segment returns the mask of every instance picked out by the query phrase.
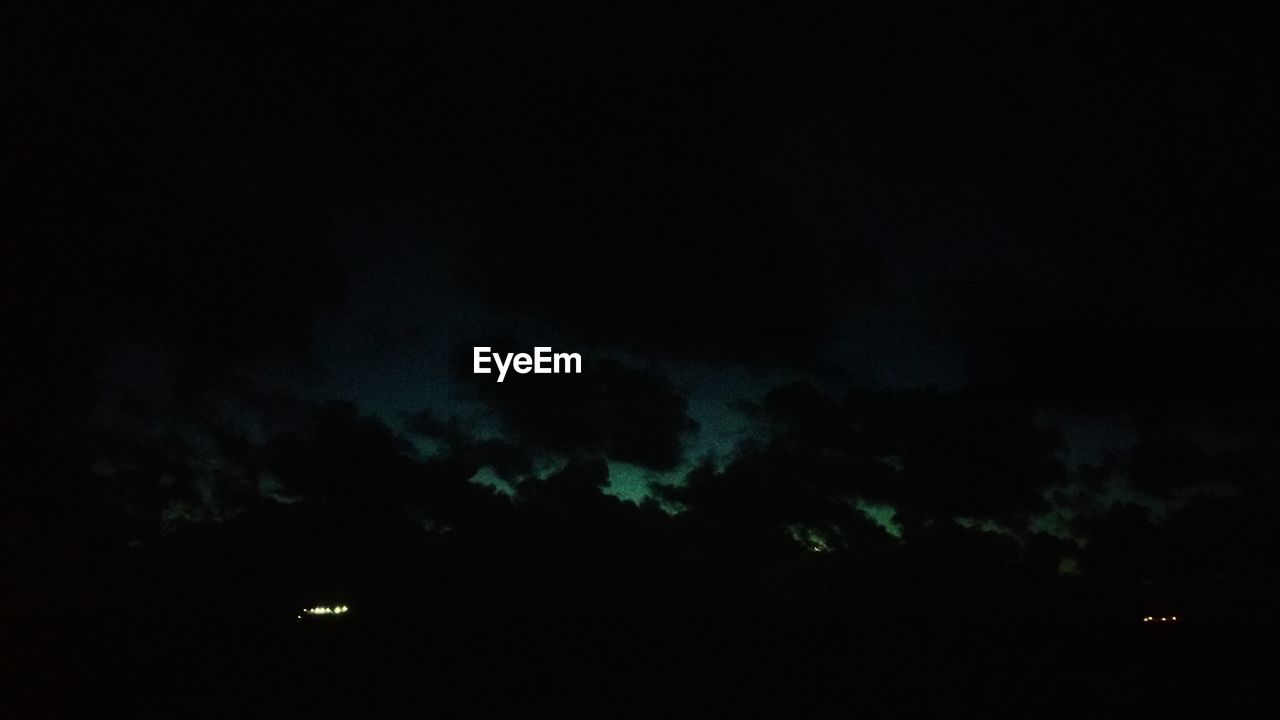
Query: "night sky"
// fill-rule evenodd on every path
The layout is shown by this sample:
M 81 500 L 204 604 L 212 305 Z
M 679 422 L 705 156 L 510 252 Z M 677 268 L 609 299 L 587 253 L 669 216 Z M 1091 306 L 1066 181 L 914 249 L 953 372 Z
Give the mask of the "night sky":
M 1280 158 L 1275 15 L 1203 4 L 1028 3 L 940 8 L 896 2 L 847 14 L 631 9 L 569 13 L 454 9 L 143 7 L 32 11 L 16 19 L 9 48 L 3 280 L 3 457 L 0 467 L 0 609 L 15 626 L 218 623 L 534 622 L 788 622 L 909 626 L 1137 628 L 1147 616 L 1177 616 L 1186 627 L 1273 627 L 1279 602 L 1280 340 Z M 475 346 L 516 354 L 541 346 L 582 355 L 581 374 L 475 375 Z M 297 618 L 300 607 L 350 605 L 350 618 Z

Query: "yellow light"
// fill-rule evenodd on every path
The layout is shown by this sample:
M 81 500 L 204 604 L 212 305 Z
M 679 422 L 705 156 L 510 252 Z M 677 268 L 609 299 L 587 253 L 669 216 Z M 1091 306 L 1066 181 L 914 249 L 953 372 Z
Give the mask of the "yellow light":
M 308 608 L 304 608 L 301 612 L 310 615 L 332 615 L 345 614 L 349 612 L 349 606 L 343 605 L 336 605 L 334 606 L 317 606 Z

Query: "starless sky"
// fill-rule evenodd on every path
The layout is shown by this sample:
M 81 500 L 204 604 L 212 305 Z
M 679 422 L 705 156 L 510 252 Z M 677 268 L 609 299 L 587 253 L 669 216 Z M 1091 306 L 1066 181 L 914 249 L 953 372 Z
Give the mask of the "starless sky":
M 495 19 L 470 10 L 223 10 L 125 7 L 24 17 L 16 54 L 3 307 L 6 342 L 4 535 L 18 578 L 50 566 L 67 568 L 56 590 L 127 572 L 137 597 L 274 605 L 422 602 L 428 586 L 432 603 L 486 612 L 793 614 L 909 604 L 939 587 L 993 613 L 1018 604 L 1135 616 L 1155 605 L 1212 609 L 1229 597 L 1262 608 L 1275 600 L 1278 340 L 1275 51 L 1267 18 L 1190 5 L 1124 8 L 1089 4 L 725 17 L 628 11 L 556 17 L 529 9 Z M 546 346 L 583 355 L 581 375 L 472 375 L 472 347 L 510 353 Z M 26 609 L 42 607 L 45 585 L 13 600 Z M 221 580 L 254 576 L 252 594 Z

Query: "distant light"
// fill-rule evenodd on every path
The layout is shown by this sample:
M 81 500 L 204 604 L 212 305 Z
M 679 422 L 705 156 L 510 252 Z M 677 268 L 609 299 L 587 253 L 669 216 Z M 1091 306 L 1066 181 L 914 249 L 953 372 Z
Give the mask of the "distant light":
M 349 607 L 344 605 L 331 607 L 319 606 L 304 609 L 303 613 L 311 615 L 329 615 L 344 614 L 349 612 Z

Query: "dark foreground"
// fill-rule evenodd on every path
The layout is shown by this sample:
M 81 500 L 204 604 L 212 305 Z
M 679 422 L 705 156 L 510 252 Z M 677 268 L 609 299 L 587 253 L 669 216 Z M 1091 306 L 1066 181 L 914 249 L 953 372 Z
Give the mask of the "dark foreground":
M 376 620 L 353 613 L 343 618 L 281 619 L 277 622 L 213 620 L 27 622 L 4 630 L 5 717 L 64 717 L 117 708 L 172 717 L 273 715 L 280 717 L 354 712 L 359 716 L 525 717 L 540 709 L 575 717 L 718 717 L 728 708 L 745 708 L 754 715 L 806 716 L 836 710 L 847 714 L 1096 717 L 1122 712 L 1131 717 L 1231 717 L 1274 704 L 1277 664 L 1273 629 L 1247 625 L 1122 626 L 901 624 L 707 623 L 684 620 L 658 623 L 560 621 L 495 623 L 453 618 Z

